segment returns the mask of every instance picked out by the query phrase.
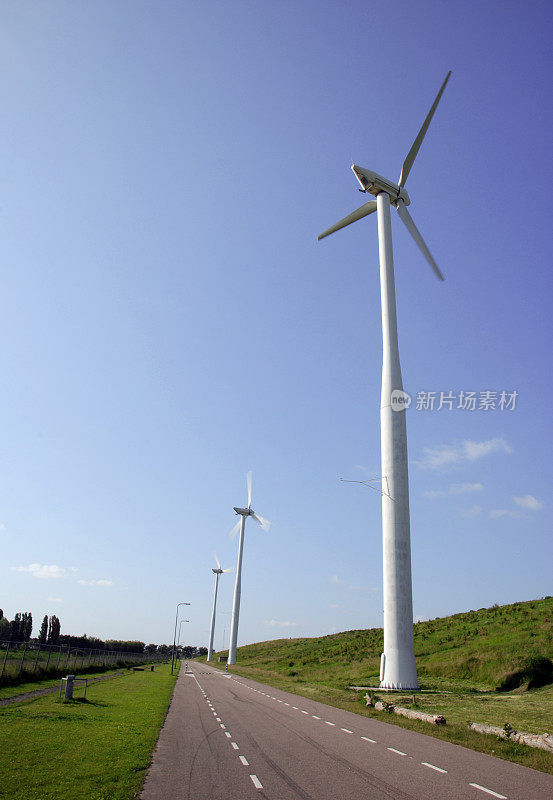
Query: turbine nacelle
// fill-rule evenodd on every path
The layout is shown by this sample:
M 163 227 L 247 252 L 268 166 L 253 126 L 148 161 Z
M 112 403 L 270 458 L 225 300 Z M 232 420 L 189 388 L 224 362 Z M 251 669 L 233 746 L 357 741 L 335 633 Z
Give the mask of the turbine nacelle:
M 254 511 L 250 508 L 243 508 L 233 507 L 233 509 L 236 513 L 236 514 L 244 516 L 252 516 L 254 515 Z
M 362 188 L 361 191 L 370 193 L 376 196 L 382 192 L 386 192 L 390 197 L 390 201 L 392 205 L 397 205 L 398 200 L 402 199 L 406 207 L 411 202 L 408 194 L 404 187 L 401 187 L 397 184 L 372 171 L 357 165 L 352 165 L 352 169 Z

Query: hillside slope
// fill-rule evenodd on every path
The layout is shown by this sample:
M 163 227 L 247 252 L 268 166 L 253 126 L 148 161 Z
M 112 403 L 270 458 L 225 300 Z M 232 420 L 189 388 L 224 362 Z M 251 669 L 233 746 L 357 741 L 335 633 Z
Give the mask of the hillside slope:
M 458 682 L 465 686 L 469 684 L 479 689 L 494 689 L 507 674 L 513 672 L 530 656 L 553 658 L 553 596 L 542 599 L 480 609 L 415 624 L 415 649 L 419 679 L 423 688 L 427 685 L 435 686 L 445 678 L 448 684 Z M 285 677 L 299 683 L 306 682 L 341 688 L 351 685 L 374 685 L 378 681 L 380 657 L 383 645 L 383 629 L 347 631 L 318 638 L 278 639 L 241 647 L 238 651 L 238 664 L 268 676 Z

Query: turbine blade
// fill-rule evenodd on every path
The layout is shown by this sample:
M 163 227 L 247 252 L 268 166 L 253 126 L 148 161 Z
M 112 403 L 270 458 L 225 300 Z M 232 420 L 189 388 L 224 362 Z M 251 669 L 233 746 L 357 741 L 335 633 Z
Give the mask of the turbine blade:
M 326 230 L 317 237 L 318 241 L 342 228 L 347 226 L 360 219 L 376 211 L 377 206 L 376 201 L 370 201 L 365 204 Z
M 216 552 L 214 550 L 213 554 L 215 558 L 215 559 L 218 569 L 221 569 L 221 565 L 217 556 Z
M 228 568 L 221 571 L 224 573 L 228 573 L 233 571 L 233 568 Z
M 431 254 L 415 224 L 403 202 L 400 199 L 397 203 L 397 210 L 400 217 L 413 238 L 415 242 L 425 257 L 438 278 L 443 281 L 444 277 Z
M 404 186 L 412 167 L 428 128 L 451 74 L 451 69 L 447 75 L 429 112 L 410 150 L 403 164 L 400 176 L 398 183 L 400 187 Z
M 252 507 L 251 506 L 252 494 L 252 473 L 250 469 L 247 474 L 247 478 L 248 498 L 248 508 Z
M 270 528 L 271 524 L 269 521 L 256 514 L 252 514 L 252 516 L 260 525 L 265 532 L 268 532 Z
M 232 529 L 229 534 L 229 538 L 232 540 L 234 539 L 240 528 L 241 522 L 241 517 L 239 517 L 238 521 Z

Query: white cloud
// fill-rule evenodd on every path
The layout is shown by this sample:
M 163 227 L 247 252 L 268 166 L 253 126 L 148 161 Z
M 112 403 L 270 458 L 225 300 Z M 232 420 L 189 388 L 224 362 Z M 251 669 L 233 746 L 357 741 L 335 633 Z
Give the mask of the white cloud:
M 458 494 L 478 492 L 483 491 L 483 484 L 479 483 L 461 483 L 457 484 L 453 484 L 450 486 L 449 493 L 452 494 Z
M 466 440 L 457 445 L 442 445 L 436 448 L 423 448 L 424 457 L 422 461 L 415 462 L 422 468 L 431 469 L 438 469 L 459 463 L 476 460 L 496 452 L 511 453 L 512 449 L 503 438 L 498 438 L 477 442 Z
M 442 497 L 448 494 L 460 494 L 478 492 L 483 491 L 484 487 L 482 483 L 459 483 L 450 485 L 448 491 L 442 490 L 428 490 L 423 492 L 423 496 L 432 499 L 438 497 Z
M 34 577 L 42 579 L 57 579 L 66 577 L 66 570 L 58 565 L 42 565 L 38 563 L 34 563 L 24 567 L 25 566 L 12 567 L 11 570 L 19 572 L 28 572 Z
M 101 579 L 97 580 L 86 580 L 80 579 L 76 582 L 81 585 L 94 586 L 101 586 L 106 587 L 113 586 L 114 582 L 110 580 Z
M 472 517 L 477 515 L 482 512 L 482 507 L 478 505 L 473 505 L 472 507 L 460 510 L 460 515 L 464 517 Z
M 492 509 L 489 513 L 490 518 L 497 518 L 504 517 L 517 518 L 523 516 L 521 512 L 505 509 Z
M 329 602 L 328 607 L 332 609 L 336 609 L 340 607 L 340 604 L 336 603 L 330 603 Z
M 340 580 L 337 574 L 335 574 L 330 577 L 330 582 L 338 584 L 339 582 L 340 584 Z
M 6 528 L 6 526 L 2 523 L 0 523 L 0 532 L 4 531 Z
M 534 496 L 530 495 L 526 495 L 521 497 L 514 497 L 514 502 L 521 507 L 526 509 L 533 510 L 538 510 L 544 507 L 544 503 L 537 500 Z
M 284 628 L 297 626 L 298 623 L 290 621 L 279 621 L 272 619 L 267 621 L 266 619 L 265 624 L 272 627 L 280 627 Z
M 50 602 L 57 603 L 62 603 L 63 601 L 63 599 L 58 597 L 49 597 L 46 599 Z

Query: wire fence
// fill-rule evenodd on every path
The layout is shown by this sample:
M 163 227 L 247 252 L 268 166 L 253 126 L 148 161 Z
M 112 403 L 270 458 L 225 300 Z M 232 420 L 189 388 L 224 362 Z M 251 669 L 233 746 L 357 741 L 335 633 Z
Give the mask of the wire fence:
M 88 649 L 73 647 L 66 645 L 50 645 L 32 641 L 20 642 L 0 641 L 0 684 L 17 682 L 23 677 L 41 674 L 45 676 L 70 671 L 75 673 L 94 668 L 104 668 L 145 663 L 160 660 L 161 656 L 148 653 L 141 653 L 100 649 Z

